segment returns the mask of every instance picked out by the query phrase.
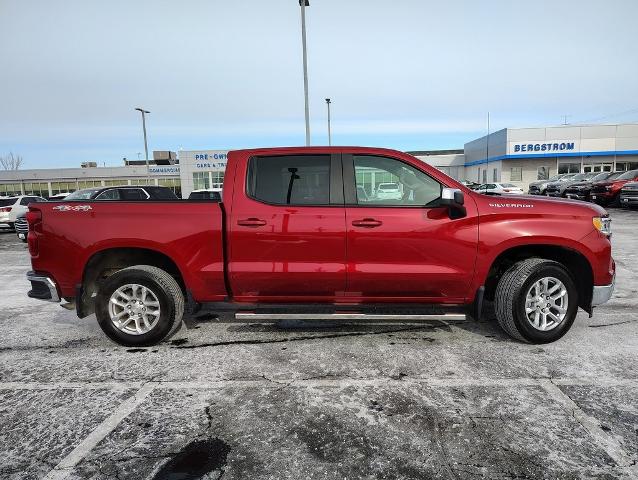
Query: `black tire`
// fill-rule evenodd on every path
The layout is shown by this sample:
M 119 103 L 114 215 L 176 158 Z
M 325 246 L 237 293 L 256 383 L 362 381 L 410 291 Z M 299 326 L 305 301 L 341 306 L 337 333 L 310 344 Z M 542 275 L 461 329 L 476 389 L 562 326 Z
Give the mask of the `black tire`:
M 165 271 L 157 267 L 145 265 L 136 265 L 118 271 L 106 279 L 100 286 L 95 301 L 95 311 L 98 322 L 103 331 L 110 339 L 123 346 L 138 347 L 155 345 L 169 338 L 177 332 L 181 326 L 184 309 L 184 295 L 177 281 Z M 132 283 L 141 285 L 150 289 L 157 298 L 160 305 L 160 314 L 158 323 L 148 332 L 137 335 L 127 333 L 117 328 L 111 320 L 108 308 L 111 295 L 121 286 Z
M 560 263 L 540 258 L 529 258 L 515 264 L 503 274 L 497 285 L 494 304 L 496 313 L 496 317 L 500 325 L 507 334 L 516 339 L 524 342 L 538 344 L 548 343 L 558 340 L 571 328 L 578 310 L 578 291 L 572 278 L 566 270 Z M 526 294 L 533 284 L 543 277 L 553 277 L 561 281 L 567 290 L 568 298 L 568 305 L 565 317 L 561 323 L 553 329 L 546 331 L 537 330 L 529 322 L 525 313 Z
M 621 206 L 620 203 L 620 196 L 618 193 L 608 204 L 608 206 L 613 208 L 617 208 Z

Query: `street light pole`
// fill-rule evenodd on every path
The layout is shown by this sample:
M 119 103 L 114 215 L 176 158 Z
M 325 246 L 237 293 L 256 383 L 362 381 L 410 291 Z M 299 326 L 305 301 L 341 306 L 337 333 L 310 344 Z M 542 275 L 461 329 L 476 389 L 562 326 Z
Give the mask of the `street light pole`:
M 310 136 L 309 113 L 308 86 L 307 61 L 306 38 L 305 13 L 305 8 L 309 6 L 309 0 L 299 0 L 299 4 L 301 8 L 302 45 L 303 57 L 304 96 L 305 106 L 305 126 L 306 146 L 310 146 Z
M 331 126 L 330 107 L 331 101 L 330 97 L 325 99 L 327 105 L 328 121 L 328 141 L 330 147 L 331 145 Z
M 150 113 L 150 111 L 148 111 L 138 107 L 134 109 L 140 112 L 142 116 L 143 130 L 144 139 L 145 151 L 145 157 L 146 161 L 147 171 L 148 172 L 149 163 L 148 150 L 147 139 L 147 135 L 145 121 L 145 114 Z

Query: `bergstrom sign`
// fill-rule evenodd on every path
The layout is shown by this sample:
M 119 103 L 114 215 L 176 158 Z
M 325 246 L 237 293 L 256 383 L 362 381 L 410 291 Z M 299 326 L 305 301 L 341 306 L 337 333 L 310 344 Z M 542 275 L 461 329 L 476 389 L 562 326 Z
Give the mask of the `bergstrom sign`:
M 564 140 L 560 141 L 527 142 L 519 142 L 511 142 L 509 145 L 509 155 L 534 154 L 545 154 L 560 153 L 573 152 L 578 150 L 578 146 L 576 141 L 567 141 Z

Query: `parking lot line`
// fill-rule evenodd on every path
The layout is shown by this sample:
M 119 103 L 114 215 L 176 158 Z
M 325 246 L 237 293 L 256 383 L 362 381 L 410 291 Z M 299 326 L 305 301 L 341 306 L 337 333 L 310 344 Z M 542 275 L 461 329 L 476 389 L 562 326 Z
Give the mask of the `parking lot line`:
M 60 461 L 56 467 L 45 476 L 43 480 L 61 480 L 66 478 L 70 473 L 72 468 L 76 466 L 94 447 L 118 426 L 120 422 L 135 410 L 153 390 L 156 384 L 150 382 L 143 385 L 130 399 L 126 400 L 119 405 L 113 413 L 102 422 L 74 449 L 64 458 Z

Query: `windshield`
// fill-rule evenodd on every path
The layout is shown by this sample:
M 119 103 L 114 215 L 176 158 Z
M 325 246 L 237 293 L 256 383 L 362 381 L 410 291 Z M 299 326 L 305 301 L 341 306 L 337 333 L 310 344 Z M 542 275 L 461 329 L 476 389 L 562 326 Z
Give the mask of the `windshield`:
M 97 188 L 89 189 L 79 190 L 68 195 L 64 200 L 83 200 L 90 199 L 101 189 Z
M 584 173 L 580 173 L 582 174 L 578 174 L 572 177 L 571 180 L 581 180 L 588 179 L 590 176 L 590 174 Z
M 11 198 L 5 199 L 0 199 L 0 207 L 4 207 L 13 205 L 16 202 L 17 198 L 15 197 Z
M 592 182 L 599 181 L 601 181 L 609 178 L 612 174 L 609 172 L 601 172 L 603 173 L 599 173 L 592 178 L 591 177 Z
M 567 174 L 565 175 L 564 175 L 558 180 L 563 181 L 564 181 L 572 179 L 577 174 Z
M 554 176 L 548 179 L 548 181 L 556 181 L 562 178 L 563 176 L 563 174 L 557 174 L 559 175 L 554 175 Z
M 629 180 L 633 179 L 638 176 L 638 170 L 632 170 L 624 173 L 617 178 L 619 180 Z

